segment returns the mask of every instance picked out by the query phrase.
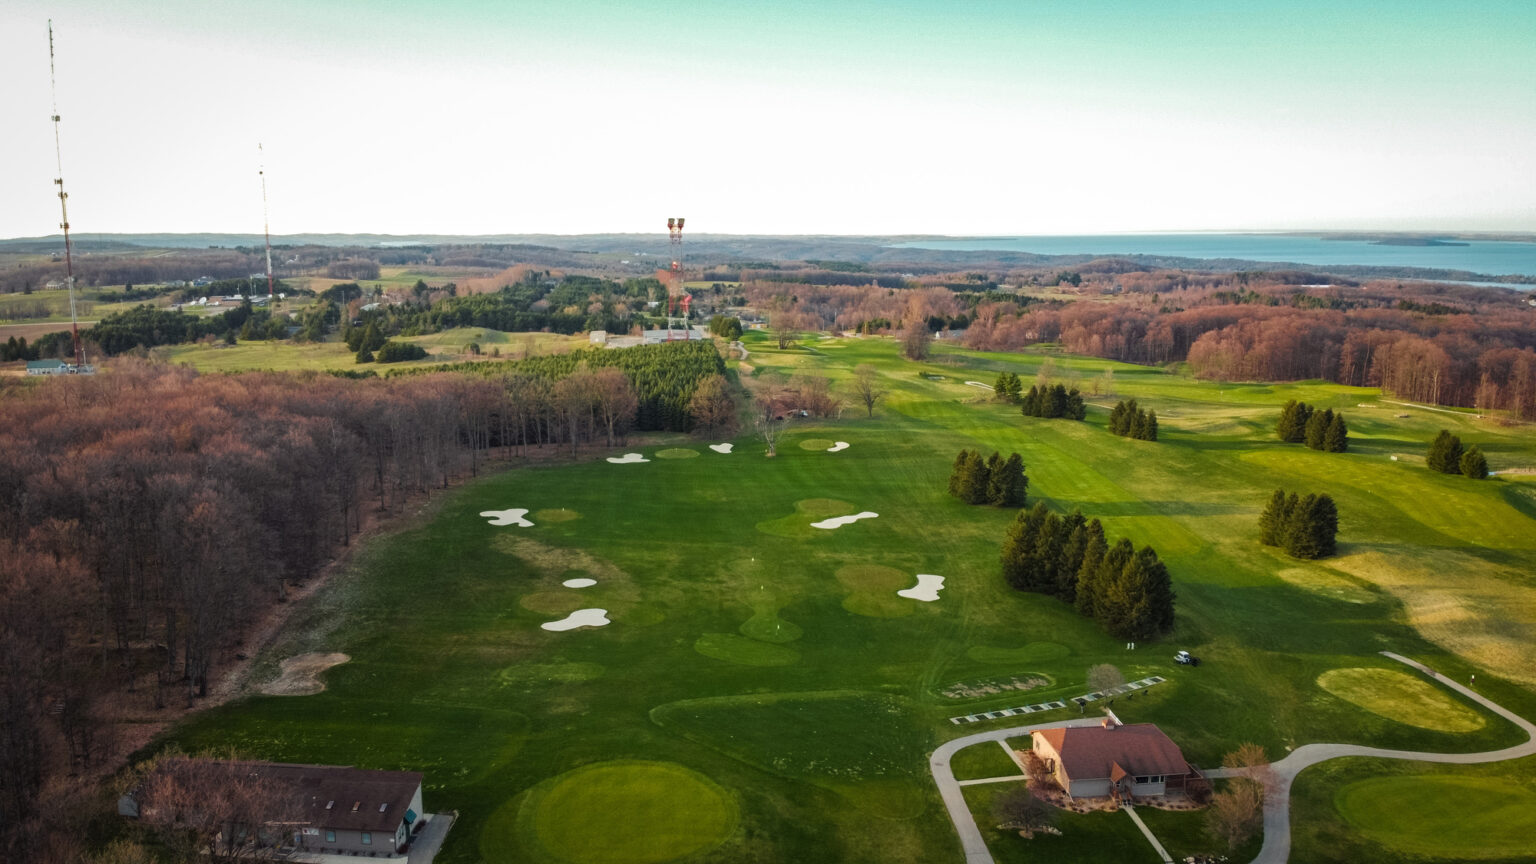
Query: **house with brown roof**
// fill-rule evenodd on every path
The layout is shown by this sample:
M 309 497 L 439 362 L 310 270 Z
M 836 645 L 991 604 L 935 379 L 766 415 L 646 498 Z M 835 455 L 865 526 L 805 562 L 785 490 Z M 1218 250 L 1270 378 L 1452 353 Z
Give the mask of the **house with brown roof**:
M 1108 716 L 1102 725 L 1038 730 L 1031 733 L 1033 750 L 1069 797 L 1149 797 L 1165 795 L 1168 791 L 1184 789 L 1190 781 L 1201 777 L 1199 771 L 1184 758 L 1178 746 L 1154 724 L 1121 724 Z
M 339 766 L 177 758 L 161 763 L 140 786 L 119 800 L 119 815 L 170 822 L 213 819 L 225 846 L 255 843 L 260 846 L 290 848 L 301 853 L 403 858 L 414 833 L 428 821 L 422 805 L 423 774 L 417 772 L 368 770 Z

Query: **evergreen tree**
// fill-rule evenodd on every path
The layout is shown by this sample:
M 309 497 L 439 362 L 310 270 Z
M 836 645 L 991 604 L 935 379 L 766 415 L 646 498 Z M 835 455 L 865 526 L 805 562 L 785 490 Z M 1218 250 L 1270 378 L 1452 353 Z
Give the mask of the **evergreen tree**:
M 1128 433 L 1128 437 L 1139 440 L 1144 440 L 1147 434 L 1146 423 L 1146 414 L 1138 409 L 1130 419 L 1130 427 Z
M 1008 584 L 1016 590 L 1038 592 L 1042 589 L 1036 568 L 1038 561 L 1036 553 L 1041 527 L 1049 514 L 1043 503 L 1038 503 L 1033 509 L 1020 511 L 1011 525 L 1006 536 L 1001 555 L 1003 574 Z
M 1143 611 L 1134 616 L 1136 627 L 1130 638 L 1153 638 L 1171 632 L 1175 622 L 1175 605 L 1176 597 L 1168 570 L 1151 547 L 1146 545 L 1137 554 L 1137 560 L 1141 562 L 1144 579 L 1142 586 Z
M 1126 416 L 1128 412 L 1128 407 L 1125 400 L 1120 400 L 1112 409 L 1109 416 L 1108 431 L 1118 436 L 1126 435 Z
M 1078 576 L 1075 594 L 1075 607 L 1081 616 L 1091 618 L 1095 617 L 1098 604 L 1100 583 L 1099 570 L 1108 547 L 1101 523 L 1095 518 L 1088 525 L 1089 534 Z
M 1026 504 L 1028 479 L 1025 473 L 1025 467 L 1021 456 L 1016 452 L 1011 454 L 1002 464 L 1000 472 L 1005 481 L 1002 485 L 1004 497 L 1001 501 L 997 502 L 998 506 L 1021 508 Z
M 1313 412 L 1306 423 L 1304 430 L 1304 440 L 1307 447 L 1316 450 L 1323 450 L 1327 428 L 1333 418 L 1333 413 L 1331 409 L 1325 409 L 1321 412 Z
M 1011 401 L 1008 399 L 1009 383 L 1009 372 L 1003 371 L 998 374 L 994 384 L 994 398 L 1003 401 Z
M 1332 555 L 1336 548 L 1337 514 L 1336 506 L 1330 496 L 1310 494 L 1297 500 L 1294 494 L 1288 498 L 1288 504 L 1294 500 L 1283 530 L 1282 543 L 1287 553 L 1294 557 L 1304 559 L 1315 559 Z
M 959 498 L 961 482 L 968 457 L 968 450 L 962 449 L 957 455 L 952 467 L 952 471 L 948 483 L 948 493 Z
M 1021 407 L 1021 413 L 1025 416 L 1032 416 L 1037 417 L 1042 416 L 1041 409 L 1041 401 L 1039 389 L 1037 385 L 1031 385 L 1030 390 L 1023 396 Z
M 995 450 L 985 462 L 987 481 L 982 503 L 999 506 L 1003 503 L 1006 497 L 1007 479 L 1002 470 L 1003 463 L 999 453 Z
M 1105 553 L 1099 565 L 1094 587 L 1094 619 L 1107 629 L 1115 626 L 1129 614 L 1128 597 L 1124 587 L 1122 578 L 1127 565 L 1134 557 L 1134 547 L 1129 539 L 1122 538 Z
M 1431 470 L 1447 473 L 1458 473 L 1460 469 L 1460 461 L 1463 454 L 1462 445 L 1458 436 L 1453 435 L 1447 430 L 1442 429 L 1432 443 L 1426 457 L 1426 463 Z
M 1155 411 L 1148 411 L 1145 429 L 1146 434 L 1142 440 L 1154 441 L 1158 441 L 1158 423 Z
M 1276 436 L 1283 442 L 1293 442 L 1297 423 L 1297 416 L 1299 409 L 1298 400 L 1292 399 L 1287 401 L 1283 407 L 1276 426 Z
M 1007 391 L 1006 395 L 1009 402 L 1016 403 L 1020 401 L 1022 390 L 1022 382 L 1018 374 L 1009 371 L 1007 383 Z
M 1039 528 L 1039 532 L 1034 550 L 1032 570 L 1036 586 L 1035 591 L 1055 595 L 1058 585 L 1058 576 L 1057 569 L 1061 560 L 1064 541 L 1063 531 L 1064 523 L 1060 516 L 1054 513 L 1047 513 Z
M 1045 416 L 1049 418 L 1060 418 L 1067 415 L 1068 401 L 1066 387 L 1060 383 L 1050 387 Z
M 990 476 L 987 464 L 980 455 L 979 451 L 970 451 L 967 456 L 966 463 L 962 471 L 959 487 L 959 498 L 969 504 L 981 504 L 986 502 Z
M 1062 531 L 1065 538 L 1062 544 L 1060 555 L 1055 568 L 1056 581 L 1054 593 L 1057 598 L 1068 603 L 1075 603 L 1077 577 L 1089 539 L 1087 523 L 1080 510 L 1075 509 L 1063 520 Z
M 1323 449 L 1327 452 L 1338 453 L 1346 452 L 1348 448 L 1347 427 L 1341 412 L 1333 416 L 1325 432 Z
M 1277 489 L 1262 513 L 1259 522 L 1261 544 L 1271 546 L 1280 546 L 1289 514 L 1286 495 L 1283 489 Z
M 1488 475 L 1488 467 L 1486 458 L 1477 445 L 1471 445 L 1462 455 L 1459 461 L 1460 472 L 1465 476 L 1474 479 L 1485 479 Z
M 1080 391 L 1074 388 L 1067 393 L 1067 406 L 1065 415 L 1068 419 L 1080 421 L 1084 420 L 1086 415 L 1086 406 Z

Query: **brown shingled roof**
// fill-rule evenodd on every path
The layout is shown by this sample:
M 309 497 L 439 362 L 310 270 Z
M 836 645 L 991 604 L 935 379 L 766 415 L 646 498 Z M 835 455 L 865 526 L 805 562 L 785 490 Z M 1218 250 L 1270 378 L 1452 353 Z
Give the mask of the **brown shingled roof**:
M 314 828 L 384 832 L 391 833 L 398 827 L 424 777 L 420 772 L 369 770 L 351 767 L 250 761 L 200 760 L 176 759 L 162 765 L 160 770 L 182 770 L 198 763 L 212 763 L 219 770 L 269 781 L 281 789 L 285 798 L 291 794 L 297 798 L 297 809 Z
M 1177 745 L 1152 723 L 1109 727 L 1068 727 L 1040 730 L 1035 733 L 1045 739 L 1059 754 L 1062 770 L 1069 779 L 1076 780 L 1111 778 L 1116 767 L 1126 774 L 1138 776 L 1155 775 L 1182 775 L 1189 772 L 1188 764 Z

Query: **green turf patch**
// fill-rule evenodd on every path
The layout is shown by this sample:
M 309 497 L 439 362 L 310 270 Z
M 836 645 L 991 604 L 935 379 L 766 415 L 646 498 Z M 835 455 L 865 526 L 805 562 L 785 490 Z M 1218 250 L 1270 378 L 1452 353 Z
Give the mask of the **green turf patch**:
M 887 618 L 901 617 L 913 614 L 916 610 L 916 605 L 894 593 L 911 585 L 913 578 L 904 571 L 879 565 L 847 565 L 835 572 L 838 582 L 852 590 L 843 600 L 842 605 L 847 611 L 868 617 Z
M 791 648 L 727 633 L 706 633 L 693 643 L 695 651 L 707 657 L 741 665 L 754 666 L 782 666 L 796 663 L 799 659 L 799 652 Z
M 1378 598 L 1375 594 L 1355 581 L 1320 566 L 1292 567 L 1282 569 L 1276 572 L 1277 576 L 1290 584 L 1316 594 L 1332 599 L 1354 604 L 1364 604 L 1373 602 Z
M 1374 778 L 1353 782 L 1337 790 L 1333 800 L 1338 811 L 1351 826 L 1377 844 L 1397 852 L 1443 860 L 1482 860 L 1530 856 L 1536 829 L 1536 793 L 1519 785 L 1492 786 L 1473 777 L 1441 776 L 1396 776 Z
M 802 449 L 812 451 L 824 451 L 835 445 L 834 440 L 819 438 L 810 438 L 799 441 L 798 446 Z
M 1482 716 L 1453 699 L 1443 691 L 1409 673 L 1392 669 L 1368 668 L 1345 668 L 1326 671 L 1318 679 L 1319 686 L 1336 696 L 1380 716 L 1420 728 L 1450 732 L 1470 732 L 1481 728 L 1487 723 Z
M 570 662 L 572 663 L 516 664 L 504 668 L 497 673 L 497 677 L 505 684 L 518 687 L 524 687 L 545 684 L 557 684 L 574 683 L 595 680 L 603 676 L 606 668 L 601 664 L 590 662 Z
M 696 458 L 701 454 L 695 450 L 680 448 L 670 448 L 657 451 L 654 458 L 675 460 Z
M 957 780 L 978 779 L 1018 775 L 1023 779 L 1023 774 L 1012 759 L 996 741 L 984 741 L 961 749 L 953 754 L 950 761 L 950 768 Z
M 795 503 L 795 514 L 756 523 L 756 530 L 771 535 L 790 538 L 800 538 L 827 535 L 831 532 L 810 527 L 810 523 L 837 516 L 852 515 L 861 510 L 846 501 L 825 498 L 802 499 Z
M 543 853 L 537 858 L 572 864 L 658 864 L 683 858 L 718 846 L 733 834 L 740 811 L 732 793 L 702 775 L 676 763 L 630 760 L 597 763 L 562 774 L 536 786 L 512 815 L 499 809 L 482 833 L 482 853 L 488 861 L 506 860 L 507 848 L 496 843 L 508 833 L 506 825 L 497 823 L 514 814 L 517 839 Z
M 588 598 L 581 593 L 571 590 L 547 591 L 531 593 L 520 598 L 519 603 L 522 607 L 530 611 L 546 615 L 563 616 L 588 605 Z
M 1071 651 L 1068 647 L 1059 643 L 1042 641 L 1029 643 L 1021 647 L 1011 648 L 977 645 L 968 648 L 966 654 L 971 659 L 982 663 L 1019 665 L 1053 663 L 1070 655 Z
M 549 508 L 535 511 L 528 517 L 535 525 L 560 523 L 581 519 L 581 514 L 574 510 L 563 508 Z

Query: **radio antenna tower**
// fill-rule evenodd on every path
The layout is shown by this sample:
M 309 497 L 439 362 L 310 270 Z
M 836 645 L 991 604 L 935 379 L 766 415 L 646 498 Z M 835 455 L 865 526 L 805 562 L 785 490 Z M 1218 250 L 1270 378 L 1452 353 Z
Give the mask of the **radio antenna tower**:
M 670 291 L 668 298 L 668 309 L 667 340 L 672 342 L 674 321 L 680 321 L 684 339 L 689 339 L 687 317 L 691 297 L 686 294 L 684 287 L 682 263 L 683 259 L 682 244 L 682 234 L 685 220 L 682 216 L 668 219 L 671 253 L 671 276 L 676 296 Z M 677 320 L 674 313 L 681 311 L 682 318 Z
M 67 212 L 67 194 L 64 187 L 59 127 L 60 117 L 57 106 L 56 77 L 54 67 L 54 42 L 50 18 L 48 22 L 50 65 L 50 82 L 53 107 L 52 122 L 54 126 L 58 175 L 54 181 L 58 189 L 57 194 L 61 204 L 61 227 L 64 239 L 67 287 L 70 306 L 73 348 L 77 373 L 86 371 L 83 345 L 79 336 L 72 264 L 72 249 L 69 231 L 70 227 Z
M 273 273 L 272 268 L 268 205 L 264 169 L 264 150 L 262 144 L 258 142 L 259 162 L 259 174 L 261 178 L 263 205 L 265 243 L 266 273 L 269 309 L 273 299 Z

